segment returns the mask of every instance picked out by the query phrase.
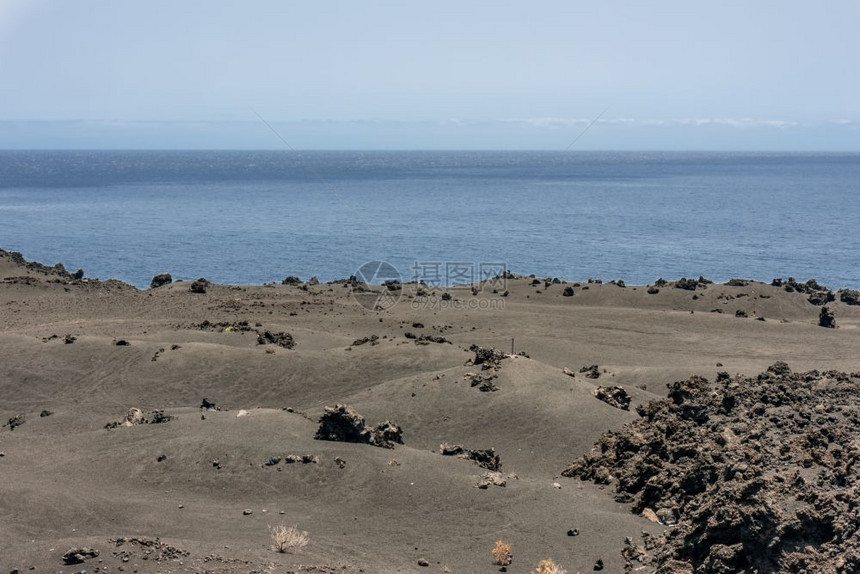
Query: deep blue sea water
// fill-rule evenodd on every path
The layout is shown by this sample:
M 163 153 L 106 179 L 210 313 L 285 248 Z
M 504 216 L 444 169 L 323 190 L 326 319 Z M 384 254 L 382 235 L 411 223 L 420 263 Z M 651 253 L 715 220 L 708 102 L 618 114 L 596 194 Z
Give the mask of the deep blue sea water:
M 262 283 L 293 275 L 327 280 L 349 276 L 365 261 L 385 260 L 397 267 L 408 281 L 416 264 L 479 263 L 504 263 L 512 271 L 571 279 L 598 277 L 637 283 L 702 274 L 717 281 L 732 278 L 815 277 L 832 288 L 860 285 L 860 154 L 613 152 L 512 152 L 68 151 L 0 151 L 0 246 L 48 264 L 61 261 L 70 269 L 83 268 L 89 277 L 113 277 L 146 287 L 154 274 L 167 271 L 184 278 L 203 276 L 218 282 Z

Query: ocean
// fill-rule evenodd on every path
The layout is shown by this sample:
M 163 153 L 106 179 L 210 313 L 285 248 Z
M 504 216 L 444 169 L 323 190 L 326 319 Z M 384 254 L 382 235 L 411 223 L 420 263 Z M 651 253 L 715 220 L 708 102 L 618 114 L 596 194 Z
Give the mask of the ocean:
M 0 151 L 0 247 L 47 264 L 62 262 L 71 270 L 83 268 L 88 277 L 116 278 L 145 288 L 154 274 L 169 271 L 176 278 L 197 278 L 237 284 L 279 281 L 288 275 L 325 280 L 348 277 L 368 261 L 387 261 L 406 281 L 432 272 L 451 283 L 502 265 L 513 272 L 575 280 L 599 278 L 643 285 L 660 277 L 703 276 L 720 282 L 736 276 L 769 281 L 775 277 L 815 278 L 832 288 L 860 286 L 860 154 L 798 153 L 422 151 L 418 152 L 286 151 Z

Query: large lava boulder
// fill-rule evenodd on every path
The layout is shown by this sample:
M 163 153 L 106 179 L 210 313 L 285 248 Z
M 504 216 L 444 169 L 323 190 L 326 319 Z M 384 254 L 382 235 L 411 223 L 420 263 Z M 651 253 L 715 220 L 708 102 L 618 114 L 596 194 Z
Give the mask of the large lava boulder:
M 209 281 L 204 278 L 200 278 L 191 283 L 190 291 L 194 293 L 201 294 L 205 294 L 209 285 Z
M 162 273 L 164 274 L 159 274 L 153 277 L 151 281 L 150 288 L 153 289 L 172 283 L 172 277 L 170 273 Z
M 315 439 L 369 444 L 386 448 L 393 448 L 394 443 L 403 444 L 402 437 L 402 428 L 388 421 L 374 427 L 366 425 L 365 419 L 349 405 L 338 404 L 334 407 L 326 407 L 324 413 L 320 418 L 320 425 L 315 435 Z

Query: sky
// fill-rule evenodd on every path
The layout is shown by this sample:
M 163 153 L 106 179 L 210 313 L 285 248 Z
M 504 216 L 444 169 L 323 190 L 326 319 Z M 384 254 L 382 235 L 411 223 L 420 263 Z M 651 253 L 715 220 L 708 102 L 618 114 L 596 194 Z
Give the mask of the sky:
M 441 0 L 431 2 L 279 1 L 0 0 L 0 149 L 497 149 L 528 149 L 860 151 L 860 1 L 825 1 L 619 2 L 610 0 L 525 2 Z

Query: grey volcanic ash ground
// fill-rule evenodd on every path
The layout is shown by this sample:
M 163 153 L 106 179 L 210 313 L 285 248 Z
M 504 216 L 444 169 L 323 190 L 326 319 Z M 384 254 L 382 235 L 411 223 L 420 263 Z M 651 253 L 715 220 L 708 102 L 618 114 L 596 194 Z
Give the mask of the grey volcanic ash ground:
M 0 566 L 8 572 L 368 572 L 498 572 L 491 551 L 500 539 L 512 546 L 507 572 L 532 573 L 545 558 L 573 572 L 857 572 L 857 486 L 860 302 L 854 290 L 833 291 L 813 281 L 658 281 L 645 286 L 511 276 L 503 290 L 480 285 L 435 290 L 413 285 L 367 286 L 348 281 L 321 283 L 292 278 L 279 285 L 234 286 L 162 276 L 147 290 L 26 261 L 21 255 L 0 251 Z M 272 529 L 293 527 L 308 538 L 283 554 L 273 549 Z M 395 291 L 401 302 L 387 309 L 368 309 L 357 303 L 377 290 Z

